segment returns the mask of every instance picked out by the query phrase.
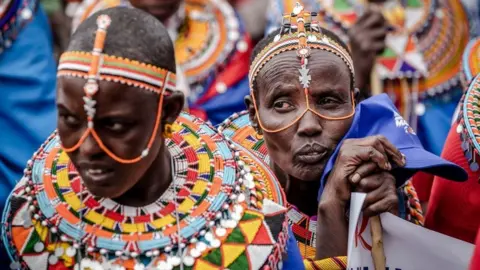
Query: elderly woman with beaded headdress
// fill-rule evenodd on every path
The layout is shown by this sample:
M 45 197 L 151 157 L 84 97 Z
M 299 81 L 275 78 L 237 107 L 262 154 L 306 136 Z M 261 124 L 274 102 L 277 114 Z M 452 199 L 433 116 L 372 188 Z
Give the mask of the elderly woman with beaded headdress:
M 479 31 L 470 27 L 467 13 L 460 0 L 417 0 L 407 1 L 385 0 L 352 0 L 305 0 L 305 4 L 311 6 L 313 10 L 320 10 L 322 26 L 333 31 L 349 44 L 352 54 L 356 71 L 357 86 L 366 97 L 382 92 L 389 94 L 403 116 L 417 132 L 426 149 L 436 154 L 440 154 L 451 123 L 452 116 L 463 91 L 460 81 L 461 75 L 461 59 L 462 53 L 471 36 Z M 268 32 L 281 26 L 280 15 L 290 12 L 295 0 L 272 0 L 269 15 L 270 26 Z M 471 20 L 478 25 L 478 13 Z
M 12 260 L 10 269 L 226 269 L 287 269 L 301 261 L 295 242 L 290 240 L 285 213 L 285 197 L 271 172 L 253 156 L 232 144 L 205 122 L 186 113 L 180 114 L 183 104 L 183 94 L 175 89 L 176 78 L 173 45 L 166 30 L 157 19 L 138 9 L 117 7 L 94 14 L 78 27 L 66 52 L 61 56 L 58 71 L 59 85 L 57 94 L 58 118 L 58 130 L 40 148 L 29 162 L 22 178 L 9 198 L 2 222 L 2 239 Z
M 219 127 L 219 131 L 270 165 L 285 191 L 289 205 L 288 218 L 308 269 L 344 269 L 346 265 L 347 243 L 348 206 L 352 190 L 367 193 L 367 201 L 363 210 L 366 217 L 389 211 L 420 225 L 424 222 L 421 209 L 411 184 L 403 184 L 411 175 L 420 170 L 426 170 L 450 179 L 465 180 L 466 174 L 461 168 L 426 151 L 409 125 L 400 115 L 386 95 L 378 95 L 357 104 L 359 91 L 355 87 L 354 67 L 351 55 L 345 44 L 333 33 L 318 26 L 318 13 L 305 11 L 298 2 L 290 15 L 286 13 L 282 27 L 259 42 L 255 47 L 249 74 L 251 93 L 246 97 L 247 111 L 232 116 Z
M 199 1 L 187 0 L 159 1 L 131 0 L 85 0 L 74 16 L 73 28 L 94 12 L 108 7 L 119 6 L 133 6 L 149 13 L 165 24 L 174 43 L 177 63 L 178 86 L 187 96 L 186 104 L 190 113 L 207 120 L 216 125 L 233 113 L 240 110 L 244 107 L 243 98 L 248 92 L 248 59 L 251 52 L 251 42 L 238 15 L 226 0 L 203 0 Z

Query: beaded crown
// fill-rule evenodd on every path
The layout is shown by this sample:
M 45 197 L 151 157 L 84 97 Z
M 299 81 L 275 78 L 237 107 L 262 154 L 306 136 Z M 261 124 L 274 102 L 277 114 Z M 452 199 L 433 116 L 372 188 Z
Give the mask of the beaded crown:
M 351 91 L 351 102 L 346 106 L 339 106 L 336 110 L 331 110 L 323 108 L 314 108 L 310 106 L 310 86 L 312 78 L 310 74 L 310 70 L 308 66 L 310 54 L 312 49 L 317 49 L 330 52 L 340 57 L 349 69 L 353 85 L 354 71 L 353 62 L 347 50 L 334 41 L 330 38 L 323 34 L 316 18 L 318 14 L 314 12 L 306 12 L 301 4 L 297 2 L 291 14 L 283 17 L 283 24 L 279 34 L 275 37 L 273 42 L 267 45 L 256 57 L 251 66 L 249 74 L 249 78 L 252 100 L 258 116 L 259 124 L 263 131 L 270 133 L 274 133 L 283 131 L 291 127 L 296 123 L 309 111 L 321 118 L 329 120 L 341 120 L 353 117 L 355 104 L 353 96 L 353 91 Z M 295 49 L 302 68 L 298 69 L 299 75 L 298 79 L 303 89 L 306 104 L 305 109 L 295 110 L 300 113 L 287 114 L 280 120 L 270 125 L 265 125 L 259 114 L 254 91 L 254 82 L 256 77 L 265 64 L 278 54 Z M 292 25 L 292 21 L 296 21 L 296 25 Z
M 336 42 L 322 33 L 319 24 L 317 12 L 309 12 L 305 11 L 302 5 L 297 2 L 291 14 L 284 14 L 283 21 L 279 34 L 275 37 L 273 42 L 267 45 L 255 58 L 250 67 L 249 78 L 251 90 L 253 86 L 256 77 L 265 64 L 273 58 L 274 56 L 286 51 L 297 50 L 297 55 L 301 58 L 308 58 L 310 54 L 311 49 L 318 49 L 328 51 L 340 57 L 348 67 L 353 79 L 354 71 L 353 61 L 348 51 Z
M 108 55 L 102 53 L 104 48 L 107 34 L 107 30 L 111 23 L 111 18 L 107 15 L 103 14 L 97 17 L 97 30 L 95 36 L 93 51 L 91 53 L 83 52 L 68 52 L 61 55 L 57 76 L 78 77 L 87 79 L 84 89 L 85 95 L 83 98 L 85 111 L 87 116 L 88 126 L 81 138 L 72 147 L 64 147 L 65 152 L 72 152 L 78 149 L 89 135 L 92 135 L 104 152 L 118 162 L 127 164 L 137 162 L 148 155 L 149 151 L 152 146 L 160 124 L 161 114 L 164 96 L 175 90 L 175 74 L 167 70 L 147 64 L 136 61 Z M 96 101 L 94 97 L 99 90 L 98 80 L 111 81 L 144 89 L 156 93 L 160 95 L 156 120 L 151 136 L 145 149 L 137 157 L 130 159 L 121 158 L 107 148 L 94 128 L 94 119 L 96 111 Z

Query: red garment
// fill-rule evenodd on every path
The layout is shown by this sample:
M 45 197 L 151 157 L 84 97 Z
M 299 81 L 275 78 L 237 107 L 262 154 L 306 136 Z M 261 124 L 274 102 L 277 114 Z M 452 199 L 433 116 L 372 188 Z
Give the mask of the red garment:
M 470 267 L 470 270 L 480 270 L 480 234 L 478 234 L 477 237 L 476 241 L 476 245 L 474 253 L 472 259 Z
M 461 142 L 460 135 L 456 131 L 457 124 L 454 124 L 450 130 L 442 154 L 443 158 L 457 164 L 465 169 L 468 174 L 468 178 L 467 182 L 456 182 L 443 179 L 439 177 L 435 177 L 432 188 L 425 223 L 425 227 L 450 236 L 472 243 L 474 243 L 477 232 L 480 225 L 480 186 L 479 181 L 480 171 L 474 172 L 470 170 L 468 161 L 465 156 L 461 147 Z

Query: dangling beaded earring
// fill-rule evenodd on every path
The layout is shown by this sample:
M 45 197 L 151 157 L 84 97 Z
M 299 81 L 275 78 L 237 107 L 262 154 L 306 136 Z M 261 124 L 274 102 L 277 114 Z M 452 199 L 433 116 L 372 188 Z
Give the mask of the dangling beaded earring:
M 165 138 L 171 138 L 172 136 L 172 124 L 165 124 L 163 134 Z
M 263 140 L 263 134 L 261 133 L 261 129 L 259 129 L 258 125 L 253 125 L 253 127 L 255 131 L 255 135 L 254 135 L 257 140 Z

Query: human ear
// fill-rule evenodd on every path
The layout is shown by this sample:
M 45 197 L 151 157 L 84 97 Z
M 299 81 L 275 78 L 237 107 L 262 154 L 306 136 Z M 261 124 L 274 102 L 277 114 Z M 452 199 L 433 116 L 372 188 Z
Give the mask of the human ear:
M 246 105 L 249 114 L 249 118 L 252 126 L 256 131 L 257 133 L 261 135 L 262 133 L 262 131 L 260 127 L 258 122 L 257 113 L 255 107 L 253 103 L 253 99 L 252 95 L 247 95 L 246 97 L 245 95 L 244 101 Z
M 353 93 L 355 104 L 358 104 L 360 101 L 360 92 L 359 88 L 354 88 L 353 91 Z
M 166 124 L 170 124 L 174 123 L 177 118 L 182 110 L 184 106 L 185 98 L 183 93 L 179 91 L 175 91 L 171 94 L 172 95 L 164 96 L 162 112 L 162 127 Z

